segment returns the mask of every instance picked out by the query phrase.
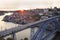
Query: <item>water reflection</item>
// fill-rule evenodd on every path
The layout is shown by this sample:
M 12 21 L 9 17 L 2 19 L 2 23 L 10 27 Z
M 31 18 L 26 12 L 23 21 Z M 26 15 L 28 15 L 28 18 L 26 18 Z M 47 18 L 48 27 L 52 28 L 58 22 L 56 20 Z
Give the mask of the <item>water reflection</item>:
M 13 13 L 5 13 L 5 15 L 0 16 L 0 31 L 8 29 L 13 27 L 17 27 L 19 25 L 17 24 L 12 23 L 8 22 L 5 22 L 1 20 L 7 15 L 11 15 Z

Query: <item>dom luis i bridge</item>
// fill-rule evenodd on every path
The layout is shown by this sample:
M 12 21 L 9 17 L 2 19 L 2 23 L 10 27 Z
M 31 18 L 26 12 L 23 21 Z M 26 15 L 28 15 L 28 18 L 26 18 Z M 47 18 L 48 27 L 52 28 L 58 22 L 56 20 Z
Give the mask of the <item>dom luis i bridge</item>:
M 60 32 L 60 15 L 55 15 L 57 16 L 53 16 L 49 18 L 42 20 L 37 21 L 32 23 L 30 23 L 20 26 L 9 29 L 1 31 L 0 32 L 0 37 L 5 37 L 11 35 L 12 35 L 13 39 L 14 40 L 16 40 L 16 35 L 14 35 L 18 32 L 20 32 L 26 29 L 31 28 L 31 31 L 30 36 L 31 36 L 30 40 L 52 40 L 52 39 L 56 34 L 56 32 Z M 36 26 L 38 28 L 36 32 L 35 31 Z M 57 37 L 56 36 L 56 38 L 57 38 Z

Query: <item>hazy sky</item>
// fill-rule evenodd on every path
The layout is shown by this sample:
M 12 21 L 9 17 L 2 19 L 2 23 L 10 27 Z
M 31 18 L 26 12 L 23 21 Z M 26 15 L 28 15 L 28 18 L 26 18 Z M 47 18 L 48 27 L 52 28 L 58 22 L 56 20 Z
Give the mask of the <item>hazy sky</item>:
M 60 1 L 58 0 L 0 0 L 0 10 L 3 9 L 9 10 L 20 9 L 26 9 L 39 8 L 43 8 L 54 7 L 55 6 L 60 7 Z

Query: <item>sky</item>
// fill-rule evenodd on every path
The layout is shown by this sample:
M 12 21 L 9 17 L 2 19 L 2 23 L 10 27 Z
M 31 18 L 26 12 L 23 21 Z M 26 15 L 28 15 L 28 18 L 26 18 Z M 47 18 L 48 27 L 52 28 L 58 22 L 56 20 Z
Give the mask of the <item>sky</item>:
M 58 0 L 0 0 L 0 10 L 16 10 L 21 9 L 19 10 L 28 9 L 41 8 L 47 8 L 54 7 L 55 6 L 60 7 L 60 1 Z

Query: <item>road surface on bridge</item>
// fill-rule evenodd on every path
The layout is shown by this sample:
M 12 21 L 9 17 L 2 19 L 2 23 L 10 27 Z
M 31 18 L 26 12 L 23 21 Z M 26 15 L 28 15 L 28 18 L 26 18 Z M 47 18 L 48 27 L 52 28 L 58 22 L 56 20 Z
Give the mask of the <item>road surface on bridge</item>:
M 53 17 L 47 19 L 41 20 L 31 23 L 30 23 L 23 25 L 13 28 L 7 30 L 1 31 L 0 32 L 0 36 L 2 37 L 7 36 L 14 33 L 24 30 L 28 28 L 30 28 L 35 25 L 40 23 L 44 23 L 42 22 L 53 19 L 57 17 L 57 16 Z

